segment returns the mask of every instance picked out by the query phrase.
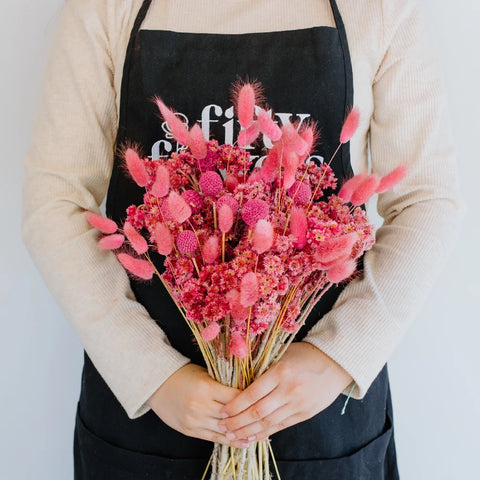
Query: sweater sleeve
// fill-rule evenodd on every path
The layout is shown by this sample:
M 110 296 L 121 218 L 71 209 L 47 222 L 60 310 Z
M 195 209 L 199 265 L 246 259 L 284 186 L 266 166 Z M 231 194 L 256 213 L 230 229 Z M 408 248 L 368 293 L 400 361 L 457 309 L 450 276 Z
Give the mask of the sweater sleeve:
M 128 277 L 113 253 L 100 250 L 97 244 L 97 232 L 87 225 L 85 211 L 97 211 L 106 193 L 112 168 L 118 119 L 113 81 L 114 70 L 109 37 L 115 8 L 123 2 L 102 2 L 90 0 L 67 0 L 58 22 L 46 70 L 32 140 L 25 159 L 22 230 L 24 241 L 35 263 L 93 363 L 130 418 L 135 419 L 151 409 L 145 402 L 170 375 L 190 361 L 169 344 L 166 336 L 142 305 L 135 300 Z
M 352 377 L 356 384 L 352 397 L 359 399 L 364 397 L 369 387 L 401 340 L 412 321 L 419 312 L 426 297 L 438 277 L 455 240 L 463 205 L 458 196 L 458 180 L 441 81 L 435 57 L 435 51 L 424 37 L 424 28 L 418 7 L 413 1 L 383 1 L 384 29 L 384 51 L 373 84 L 374 111 L 370 123 L 370 147 L 372 171 L 382 176 L 403 162 L 408 165 L 408 176 L 391 191 L 378 196 L 377 210 L 385 221 L 376 233 L 376 244 L 365 255 L 362 275 L 348 284 L 337 300 L 332 310 L 313 327 L 304 340 L 316 346 L 342 366 Z

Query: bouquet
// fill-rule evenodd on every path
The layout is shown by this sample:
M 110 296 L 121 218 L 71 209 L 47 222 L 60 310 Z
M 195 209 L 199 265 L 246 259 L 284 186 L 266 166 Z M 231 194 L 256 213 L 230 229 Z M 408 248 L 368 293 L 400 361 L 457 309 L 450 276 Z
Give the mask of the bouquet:
M 155 100 L 174 137 L 184 148 L 168 157 L 157 160 L 144 159 L 136 146 L 124 147 L 123 154 L 126 168 L 135 182 L 144 189 L 143 204 L 129 206 L 121 229 L 111 220 L 89 211 L 87 220 L 104 234 L 99 241 L 100 248 L 117 251 L 117 259 L 131 275 L 146 281 L 158 275 L 192 332 L 205 361 L 210 376 L 225 385 L 243 390 L 279 360 L 314 307 L 330 287 L 353 277 L 357 269 L 357 259 L 374 244 L 374 230 L 361 206 L 374 194 L 387 191 L 405 175 L 406 169 L 402 165 L 383 178 L 373 174 L 360 174 L 346 181 L 338 191 L 337 181 L 330 164 L 341 145 L 348 142 L 358 126 L 359 112 L 354 107 L 348 115 L 339 136 L 339 147 L 328 163 L 309 162 L 309 155 L 318 138 L 315 123 L 299 125 L 289 123 L 279 126 L 265 109 L 260 107 L 259 84 L 243 83 L 233 92 L 236 114 L 241 127 L 236 144 L 232 145 L 205 139 L 200 126 L 196 123 L 190 130 L 159 98 Z M 252 443 L 247 449 L 237 449 L 216 443 L 204 476 L 211 465 L 211 479 L 220 480 L 270 479 L 270 458 L 277 469 L 268 439 Z M 272 147 L 266 151 L 261 163 L 254 165 L 247 148 L 261 135 L 269 139 Z M 150 249 L 164 255 L 164 272 L 160 272 L 149 256 Z

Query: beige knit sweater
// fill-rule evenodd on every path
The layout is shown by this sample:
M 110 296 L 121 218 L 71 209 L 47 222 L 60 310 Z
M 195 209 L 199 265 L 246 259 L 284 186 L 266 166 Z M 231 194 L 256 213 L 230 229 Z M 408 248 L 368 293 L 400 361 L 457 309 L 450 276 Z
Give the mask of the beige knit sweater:
M 141 0 L 67 0 L 59 20 L 47 67 L 32 141 L 25 159 L 23 237 L 38 267 L 94 364 L 132 420 L 150 410 L 145 401 L 173 372 L 190 361 L 171 347 L 165 335 L 133 296 L 127 275 L 112 253 L 99 250 L 96 233 L 85 221 L 85 210 L 97 211 L 106 194 L 111 173 L 118 116 L 123 65 L 127 43 Z M 372 170 L 381 175 L 405 161 L 409 166 L 409 177 L 392 191 L 379 196 L 378 211 L 385 223 L 377 232 L 377 244 L 366 254 L 363 277 L 348 284 L 333 308 L 304 338 L 338 362 L 356 381 L 353 398 L 362 398 L 414 319 L 440 271 L 458 229 L 459 207 L 455 166 L 446 118 L 445 103 L 434 55 L 425 38 L 418 8 L 413 0 L 337 0 L 346 28 L 353 65 L 355 101 L 362 114 L 361 125 L 350 146 L 354 172 L 366 170 L 369 146 Z M 142 28 L 192 32 L 237 33 L 305 28 L 320 25 L 334 26 L 329 0 L 154 0 Z

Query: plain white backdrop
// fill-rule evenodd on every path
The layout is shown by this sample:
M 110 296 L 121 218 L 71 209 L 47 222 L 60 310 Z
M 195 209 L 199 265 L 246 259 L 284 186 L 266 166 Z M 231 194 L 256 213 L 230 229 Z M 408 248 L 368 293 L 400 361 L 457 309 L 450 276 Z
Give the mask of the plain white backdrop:
M 41 78 L 52 31 L 64 0 L 3 0 L 0 34 L 2 73 L 0 77 L 1 186 L 0 193 L 1 244 L 0 293 L 1 332 L 0 337 L 0 480 L 64 480 L 73 478 L 73 434 L 75 410 L 79 392 L 82 361 L 82 347 L 34 268 L 20 238 L 21 187 L 23 174 L 22 160 L 30 137 L 32 121 L 39 95 Z M 479 111 L 480 59 L 478 52 L 480 16 L 480 2 L 476 0 L 419 0 L 426 13 L 427 26 L 437 44 L 450 106 L 451 122 L 456 143 L 464 197 L 469 208 L 457 248 L 424 307 L 423 311 L 389 362 L 394 408 L 397 449 L 402 480 L 460 480 L 479 477 L 480 431 L 480 384 L 479 380 L 480 296 L 479 262 L 480 228 L 478 205 L 480 162 L 477 146 L 480 129 Z

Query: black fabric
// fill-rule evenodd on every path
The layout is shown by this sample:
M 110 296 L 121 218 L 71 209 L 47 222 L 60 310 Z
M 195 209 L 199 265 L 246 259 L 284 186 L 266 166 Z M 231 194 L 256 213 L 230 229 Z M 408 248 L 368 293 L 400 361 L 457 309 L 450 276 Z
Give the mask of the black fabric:
M 337 27 L 318 27 L 299 30 L 236 35 L 180 33 L 139 29 L 152 1 L 146 0 L 139 12 L 128 45 L 122 82 L 118 147 L 130 142 L 143 146 L 145 153 L 153 158 L 177 149 L 152 100 L 156 94 L 179 112 L 192 124 L 198 120 L 219 143 L 231 141 L 238 131 L 233 120 L 230 98 L 230 86 L 239 78 L 261 81 L 268 103 L 276 108 L 277 119 L 288 117 L 293 121 L 306 119 L 318 121 L 322 141 L 313 154 L 328 160 L 338 145 L 339 134 L 346 113 L 353 103 L 353 79 L 345 29 L 335 1 L 330 0 Z M 134 420 L 130 420 L 85 352 L 81 392 L 77 409 L 74 445 L 75 480 L 93 480 L 110 478 L 130 480 L 143 478 L 199 480 L 212 452 L 212 443 L 184 436 L 167 426 L 151 411 Z M 340 415 L 345 399 L 342 395 L 327 409 L 309 420 L 272 435 L 272 444 L 283 480 L 303 478 L 329 480 L 398 480 L 393 432 L 393 418 L 387 369 L 385 365 L 362 401 L 351 399 L 344 416 Z M 188 328 L 159 280 L 155 277 L 151 283 L 130 281 L 135 295 L 166 333 L 173 346 L 200 366 L 204 363 Z M 142 190 L 127 176 L 117 154 L 107 196 L 107 215 L 122 224 L 127 206 L 142 203 Z M 343 287 L 339 287 L 330 290 L 309 317 L 305 326 L 297 333 L 297 342 L 331 308 Z M 348 145 L 344 145 L 331 166 L 340 182 L 352 175 Z M 163 257 L 156 254 L 153 258 L 159 270 L 163 270 Z M 261 157 L 261 145 L 250 153 Z

